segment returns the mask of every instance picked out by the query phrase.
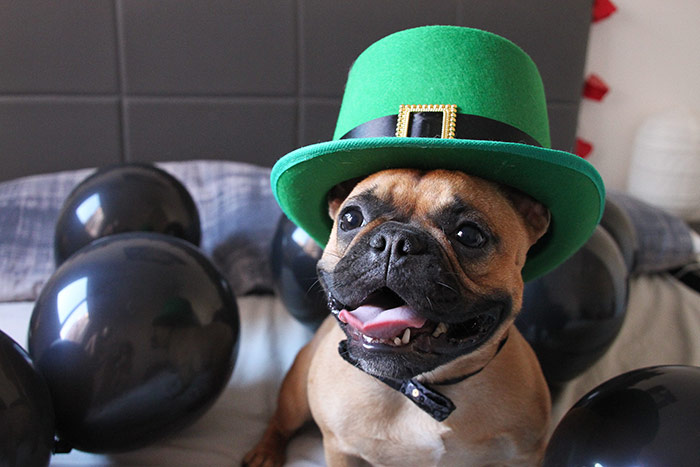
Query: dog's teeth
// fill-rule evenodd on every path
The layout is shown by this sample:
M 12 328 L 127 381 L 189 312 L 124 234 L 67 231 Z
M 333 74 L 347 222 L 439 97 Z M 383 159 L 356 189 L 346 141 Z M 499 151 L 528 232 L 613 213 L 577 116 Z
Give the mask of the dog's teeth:
M 362 337 L 365 342 L 365 343 L 372 344 L 382 343 L 382 339 L 375 338 L 375 337 L 368 336 L 363 334 Z
M 394 341 L 394 344 L 398 346 L 399 344 L 400 346 L 402 342 L 401 338 L 397 337 L 395 337 L 393 343 Z
M 410 328 L 406 328 L 401 339 L 401 341 L 404 345 L 409 343 L 411 335 Z
M 447 332 L 447 326 L 444 322 L 440 322 L 435 329 L 432 334 L 432 336 L 436 338 L 438 337 L 442 334 Z

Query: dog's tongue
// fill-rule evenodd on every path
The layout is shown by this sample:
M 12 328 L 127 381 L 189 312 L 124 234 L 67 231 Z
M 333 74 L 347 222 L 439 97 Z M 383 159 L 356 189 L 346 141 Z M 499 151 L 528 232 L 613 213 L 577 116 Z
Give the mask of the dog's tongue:
M 425 324 L 426 319 L 419 316 L 408 305 L 403 305 L 395 308 L 387 309 L 372 305 L 363 305 L 352 311 L 342 310 L 339 315 L 340 320 L 348 324 L 358 330 L 363 334 L 372 337 L 382 339 L 389 339 L 396 336 L 408 327 L 419 328 Z

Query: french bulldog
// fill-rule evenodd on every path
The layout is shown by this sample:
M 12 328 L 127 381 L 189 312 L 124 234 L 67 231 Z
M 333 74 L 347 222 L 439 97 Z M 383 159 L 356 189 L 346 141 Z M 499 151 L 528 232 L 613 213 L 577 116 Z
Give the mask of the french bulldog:
M 529 249 L 548 229 L 550 217 L 547 209 L 531 197 L 511 188 L 457 171 L 437 170 L 391 169 L 334 187 L 328 198 L 329 213 L 334 222 L 330 238 L 317 267 L 319 280 L 327 293 L 331 312 L 310 342 L 298 354 L 281 387 L 278 406 L 260 442 L 242 461 L 247 466 L 276 466 L 284 463 L 286 443 L 312 417 L 320 429 L 328 466 L 370 465 L 375 466 L 539 466 L 545 449 L 550 413 L 550 395 L 535 354 L 513 324 L 522 304 L 523 287 L 521 272 Z

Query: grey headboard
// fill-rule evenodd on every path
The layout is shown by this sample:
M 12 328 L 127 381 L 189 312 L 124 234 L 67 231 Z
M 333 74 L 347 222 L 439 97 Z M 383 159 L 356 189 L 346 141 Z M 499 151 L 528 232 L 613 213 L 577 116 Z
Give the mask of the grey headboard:
M 0 180 L 30 174 L 104 165 L 121 161 L 155 161 L 201 159 L 229 159 L 271 166 L 278 157 L 297 147 L 331 138 L 347 72 L 354 58 L 372 42 L 394 31 L 426 24 L 454 24 L 484 28 L 509 38 L 527 50 L 541 69 L 548 98 L 554 148 L 571 149 L 574 138 L 591 13 L 592 0 L 432 0 L 63 0 L 56 2 L 37 0 L 0 0 Z

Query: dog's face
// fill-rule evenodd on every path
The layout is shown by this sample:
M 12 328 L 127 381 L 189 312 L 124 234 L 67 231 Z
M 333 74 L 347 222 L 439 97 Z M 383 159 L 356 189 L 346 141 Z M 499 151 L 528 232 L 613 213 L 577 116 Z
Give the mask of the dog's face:
M 497 184 L 456 171 L 435 170 L 426 172 L 404 169 L 381 171 L 357 183 L 348 194 L 342 185 L 329 195 L 329 214 L 335 220 L 330 239 L 318 264 L 319 279 L 327 292 L 331 309 L 348 338 L 347 352 L 365 371 L 378 376 L 406 378 L 424 373 L 471 352 L 507 332 L 521 306 L 523 285 L 521 274 L 528 250 L 547 229 L 550 216 L 545 208 L 528 196 Z

